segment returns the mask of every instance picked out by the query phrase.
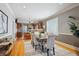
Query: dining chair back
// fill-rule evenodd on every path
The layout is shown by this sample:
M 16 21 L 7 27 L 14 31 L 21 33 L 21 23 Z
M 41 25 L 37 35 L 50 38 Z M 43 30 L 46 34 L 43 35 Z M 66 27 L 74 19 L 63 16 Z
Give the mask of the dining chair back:
M 34 34 L 32 34 L 32 40 L 33 46 L 35 49 L 36 51 L 38 44 L 38 42 Z
M 55 42 L 54 43 L 56 36 L 52 34 L 50 34 L 49 36 L 48 34 L 47 45 L 47 54 L 48 56 L 51 55 L 55 55 L 55 50 L 54 46 Z M 51 53 L 52 53 L 53 54 L 51 54 Z

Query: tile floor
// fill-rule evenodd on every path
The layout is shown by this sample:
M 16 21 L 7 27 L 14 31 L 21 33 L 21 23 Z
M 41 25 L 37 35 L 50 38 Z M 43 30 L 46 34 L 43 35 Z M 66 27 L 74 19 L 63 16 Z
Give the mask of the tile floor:
M 30 42 L 31 41 L 27 41 L 26 43 L 25 41 L 25 47 L 26 53 L 25 51 L 27 57 L 28 56 L 47 56 L 47 54 L 45 53 L 41 53 L 39 50 L 35 51 Z M 75 56 L 77 55 L 70 52 L 69 51 L 62 48 L 61 48 L 55 44 L 55 56 Z

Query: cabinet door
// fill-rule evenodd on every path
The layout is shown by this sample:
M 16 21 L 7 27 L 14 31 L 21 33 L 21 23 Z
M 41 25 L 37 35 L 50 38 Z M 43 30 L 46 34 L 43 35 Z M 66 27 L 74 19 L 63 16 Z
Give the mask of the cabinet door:
M 31 40 L 31 33 L 24 33 L 24 40 Z

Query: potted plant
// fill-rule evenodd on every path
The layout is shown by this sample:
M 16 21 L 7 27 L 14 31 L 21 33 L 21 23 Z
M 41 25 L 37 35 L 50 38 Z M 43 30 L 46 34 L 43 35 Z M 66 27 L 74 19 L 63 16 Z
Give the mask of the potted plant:
M 77 31 L 77 25 L 76 27 L 75 23 L 71 22 L 69 23 L 71 32 L 75 33 L 76 29 Z
M 70 22 L 69 25 L 70 25 L 70 29 L 74 36 L 75 35 L 77 37 L 79 37 L 79 33 L 78 26 L 74 23 L 76 22 Z M 72 19 L 74 20 L 77 19 L 71 16 L 69 16 L 70 19 L 72 20 Z

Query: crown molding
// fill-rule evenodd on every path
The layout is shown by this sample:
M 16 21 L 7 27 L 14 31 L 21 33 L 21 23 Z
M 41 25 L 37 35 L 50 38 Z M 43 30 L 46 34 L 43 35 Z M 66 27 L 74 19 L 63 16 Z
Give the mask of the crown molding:
M 15 15 L 13 11 L 9 5 L 10 4 L 6 3 L 5 4 L 13 16 L 14 19 L 15 17 Z

